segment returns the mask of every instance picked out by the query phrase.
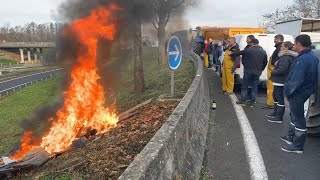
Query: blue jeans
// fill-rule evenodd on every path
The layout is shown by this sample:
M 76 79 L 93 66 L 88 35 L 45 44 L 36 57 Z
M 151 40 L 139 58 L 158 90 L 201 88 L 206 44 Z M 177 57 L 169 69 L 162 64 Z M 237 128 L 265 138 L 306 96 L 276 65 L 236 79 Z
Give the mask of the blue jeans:
M 284 95 L 284 91 L 283 93 L 284 87 L 282 86 L 274 86 L 273 96 L 274 100 L 274 102 L 279 106 L 285 106 Z
M 214 55 L 213 54 L 209 54 L 209 61 L 210 65 L 212 65 L 214 61 Z
M 303 96 L 299 94 L 296 94 L 288 98 L 290 109 L 291 120 L 291 124 L 293 125 L 300 130 L 306 130 L 306 123 L 304 113 L 304 104 L 307 100 L 310 97 L 303 97 Z
M 255 74 L 244 73 L 243 82 L 241 90 L 241 102 L 245 102 L 248 98 L 247 98 L 249 90 L 249 87 L 251 87 L 251 99 L 250 97 L 251 103 L 256 103 L 256 98 L 258 90 L 258 85 L 260 76 L 254 75 Z

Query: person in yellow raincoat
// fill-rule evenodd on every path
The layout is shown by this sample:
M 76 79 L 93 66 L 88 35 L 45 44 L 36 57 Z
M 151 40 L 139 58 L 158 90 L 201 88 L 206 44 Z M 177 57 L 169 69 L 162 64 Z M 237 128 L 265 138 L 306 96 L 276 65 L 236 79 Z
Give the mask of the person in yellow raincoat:
M 204 67 L 208 68 L 209 66 L 209 56 L 207 52 L 207 51 L 209 44 L 207 40 L 204 40 L 204 46 L 205 46 L 203 51 L 204 59 Z
M 222 76 L 222 89 L 225 95 L 226 94 L 232 94 L 234 89 L 234 73 L 238 65 L 240 59 L 239 56 L 230 56 L 231 53 L 240 51 L 239 46 L 236 42 L 236 40 L 234 37 L 230 37 L 228 40 L 228 45 L 225 50 L 225 55 L 223 63 Z
M 274 85 L 273 87 L 273 82 L 270 80 L 271 74 L 275 67 L 274 66 L 275 63 L 280 59 L 279 57 L 279 53 L 284 40 L 284 39 L 283 35 L 279 34 L 274 37 L 275 48 L 276 48 L 271 57 L 268 64 L 268 69 L 267 74 L 268 78 L 267 85 L 267 103 L 268 107 L 272 108 L 279 102 L 274 102 L 273 95 Z

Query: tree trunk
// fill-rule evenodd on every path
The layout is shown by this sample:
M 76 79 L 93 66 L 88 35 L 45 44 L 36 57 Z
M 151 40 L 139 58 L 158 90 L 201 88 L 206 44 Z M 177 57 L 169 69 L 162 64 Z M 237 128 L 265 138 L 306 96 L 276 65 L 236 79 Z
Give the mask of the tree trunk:
M 166 44 L 165 46 L 166 38 L 165 28 L 166 28 L 165 16 L 160 15 L 159 21 L 157 34 L 159 43 L 159 47 L 158 49 L 159 55 L 159 59 L 158 61 L 162 63 L 160 64 L 167 64 L 166 49 Z
M 141 21 L 139 18 L 137 21 L 136 19 L 135 28 L 134 47 L 134 87 L 134 91 L 135 93 L 139 93 L 143 92 L 145 87 L 144 78 L 143 64 L 142 51 L 142 40 L 141 25 Z
M 316 9 L 317 17 L 315 18 L 320 18 L 320 0 L 317 0 L 317 5 Z

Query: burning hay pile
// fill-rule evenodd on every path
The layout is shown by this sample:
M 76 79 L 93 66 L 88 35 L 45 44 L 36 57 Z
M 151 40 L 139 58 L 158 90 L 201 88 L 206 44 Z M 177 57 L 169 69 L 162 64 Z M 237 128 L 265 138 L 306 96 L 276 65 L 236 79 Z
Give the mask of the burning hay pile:
M 133 116 L 125 120 L 119 121 L 117 128 L 113 128 L 108 132 L 99 140 L 89 144 L 86 148 L 74 150 L 74 151 L 65 153 L 58 157 L 58 158 L 47 163 L 37 171 L 26 175 L 24 177 L 30 177 L 39 176 L 39 174 L 51 177 L 59 176 L 62 173 L 67 173 L 71 175 L 77 175 L 85 179 L 117 179 L 131 162 L 138 153 L 140 153 L 145 146 L 161 127 L 175 108 L 178 103 L 175 102 L 158 105 L 158 104 L 151 103 L 136 110 Z
M 77 148 L 55 156 L 53 157 L 54 159 L 47 162 L 43 165 L 38 164 L 30 166 L 31 161 L 27 161 L 28 166 L 21 167 L 15 166 L 17 173 L 16 179 L 35 179 L 41 177 L 47 177 L 50 179 L 54 179 L 58 178 L 62 175 L 68 175 L 73 179 L 117 179 L 131 162 L 132 162 L 134 158 L 145 146 L 160 128 L 177 105 L 177 102 L 170 102 L 162 104 L 157 104 L 153 103 L 147 104 L 139 108 L 132 112 L 130 117 L 124 120 L 119 120 L 117 128 L 112 129 L 105 134 L 98 140 L 87 144 L 85 148 Z M 39 167 L 31 171 L 19 171 L 19 169 L 29 170 L 33 167 Z M 36 162 L 41 162 L 41 159 L 32 159 Z M 45 159 L 50 157 L 46 156 Z

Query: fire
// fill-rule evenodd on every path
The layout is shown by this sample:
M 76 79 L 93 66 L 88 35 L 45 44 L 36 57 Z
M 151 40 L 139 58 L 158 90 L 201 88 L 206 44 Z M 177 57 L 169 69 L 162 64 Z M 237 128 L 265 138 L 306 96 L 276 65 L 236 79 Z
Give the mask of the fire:
M 97 71 L 97 46 L 99 38 L 105 38 L 109 40 L 113 40 L 116 32 L 116 26 L 109 21 L 112 17 L 112 12 L 118 9 L 116 5 L 111 5 L 109 9 L 100 7 L 95 10 L 87 17 L 77 20 L 68 26 L 63 35 L 68 35 L 68 33 L 77 33 L 78 39 L 81 44 L 87 48 L 78 54 L 77 64 L 73 69 L 71 73 L 72 82 L 65 94 L 64 105 L 56 114 L 57 116 L 56 120 L 52 118 L 48 120 L 53 122 L 50 129 L 36 145 L 31 141 L 32 132 L 25 132 L 20 149 L 10 158 L 16 160 L 20 160 L 29 152 L 38 148 L 42 148 L 50 154 L 64 151 L 70 148 L 74 140 L 78 139 L 82 135 L 86 133 L 88 129 L 95 129 L 100 133 L 107 132 L 109 129 L 117 126 L 118 118 L 114 107 L 106 108 L 104 90 L 99 81 L 100 77 Z

